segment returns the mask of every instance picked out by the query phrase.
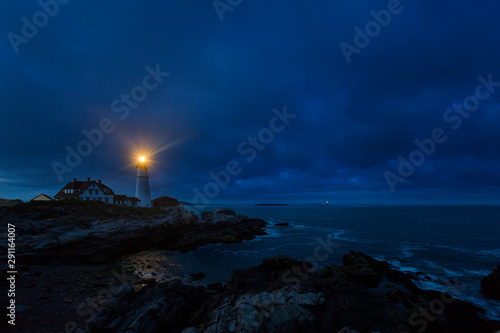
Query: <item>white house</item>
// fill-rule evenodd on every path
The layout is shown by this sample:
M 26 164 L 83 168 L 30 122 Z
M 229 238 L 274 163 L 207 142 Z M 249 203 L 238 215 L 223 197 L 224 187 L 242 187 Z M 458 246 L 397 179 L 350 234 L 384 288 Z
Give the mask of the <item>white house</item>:
M 54 197 L 56 200 L 71 199 L 101 201 L 110 204 L 114 204 L 132 206 L 137 206 L 139 199 L 132 197 L 128 197 L 124 195 L 115 195 L 112 189 L 102 183 L 101 180 L 96 181 L 89 178 L 85 181 L 77 181 L 76 178 L 64 186 Z

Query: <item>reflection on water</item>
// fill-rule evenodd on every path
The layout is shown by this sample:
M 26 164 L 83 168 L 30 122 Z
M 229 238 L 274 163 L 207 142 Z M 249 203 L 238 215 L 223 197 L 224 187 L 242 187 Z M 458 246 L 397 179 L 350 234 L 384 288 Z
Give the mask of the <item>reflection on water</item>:
M 176 278 L 183 280 L 185 280 L 190 273 L 187 270 L 183 265 L 184 260 L 181 258 L 175 258 L 176 253 L 172 251 L 172 255 L 168 255 L 166 251 L 156 250 L 151 250 L 149 251 L 143 251 L 135 254 L 124 256 L 121 263 L 124 268 L 129 270 L 141 278 L 153 278 L 157 280 L 157 282 L 164 282 Z

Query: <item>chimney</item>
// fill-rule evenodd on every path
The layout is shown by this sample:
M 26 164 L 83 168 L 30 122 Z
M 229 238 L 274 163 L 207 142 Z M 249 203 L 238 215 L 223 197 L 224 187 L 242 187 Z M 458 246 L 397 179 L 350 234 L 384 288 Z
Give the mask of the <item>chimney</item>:
M 101 180 L 99 178 L 98 183 L 101 184 Z
M 90 181 L 90 177 L 87 177 L 87 181 Z
M 75 183 L 77 181 L 75 177 L 73 180 Z

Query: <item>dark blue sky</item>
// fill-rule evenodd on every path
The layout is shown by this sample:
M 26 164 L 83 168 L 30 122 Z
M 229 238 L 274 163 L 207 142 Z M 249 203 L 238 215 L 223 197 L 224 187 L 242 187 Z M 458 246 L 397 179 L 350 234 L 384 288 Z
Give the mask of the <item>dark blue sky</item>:
M 133 196 L 135 189 L 135 169 L 132 164 L 139 151 L 154 152 L 150 178 L 153 196 L 168 195 L 191 202 L 197 190 L 209 193 L 209 202 L 307 202 L 356 203 L 440 203 L 445 202 L 500 203 L 500 83 L 500 26 L 498 1 L 426 1 L 422 0 L 382 1 L 240 1 L 218 1 L 219 14 L 211 1 L 62 1 L 54 8 L 55 0 L 41 1 L 52 15 L 40 14 L 41 5 L 36 1 L 4 1 L 0 5 L 0 74 L 0 197 L 29 199 L 42 192 L 53 196 L 67 181 L 89 177 L 102 180 L 117 192 Z M 90 131 L 103 124 L 107 132 L 91 153 L 69 166 L 66 160 L 68 149 L 88 148 L 83 130 Z M 210 172 L 217 173 L 233 160 L 240 164 L 227 186 L 204 186 L 211 183 Z M 273 121 L 275 132 L 268 130 L 275 113 L 284 109 L 295 118 Z M 440 143 L 428 143 L 434 130 L 441 129 Z M 251 137 L 261 133 L 261 141 L 252 148 Z M 427 142 L 427 156 L 414 142 Z M 460 107 L 465 100 L 474 111 L 469 112 Z M 351 51 L 349 64 L 344 54 L 348 43 Z M 402 166 L 399 156 L 416 164 Z M 355 26 L 367 31 L 356 37 Z

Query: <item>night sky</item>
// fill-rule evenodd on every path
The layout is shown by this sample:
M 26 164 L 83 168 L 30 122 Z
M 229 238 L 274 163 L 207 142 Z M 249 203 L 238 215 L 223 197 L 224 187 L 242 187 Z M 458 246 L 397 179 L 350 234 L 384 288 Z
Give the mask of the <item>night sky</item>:
M 0 197 L 28 200 L 41 192 L 53 196 L 64 184 L 74 179 L 100 179 L 119 194 L 135 195 L 135 160 L 142 151 L 151 159 L 150 181 L 153 198 L 166 194 L 190 203 L 199 192 L 211 203 L 351 203 L 500 203 L 500 82 L 500 2 L 491 0 L 398 1 L 278 1 L 220 0 L 146 1 L 68 1 L 42 0 L 49 14 L 44 14 L 41 3 L 21 0 L 0 2 L 0 114 Z M 228 187 L 223 176 L 217 185 L 210 175 L 227 173 L 228 163 L 231 173 Z M 68 148 L 88 155 L 67 162 Z M 86 134 L 93 133 L 94 144 L 86 142 Z

